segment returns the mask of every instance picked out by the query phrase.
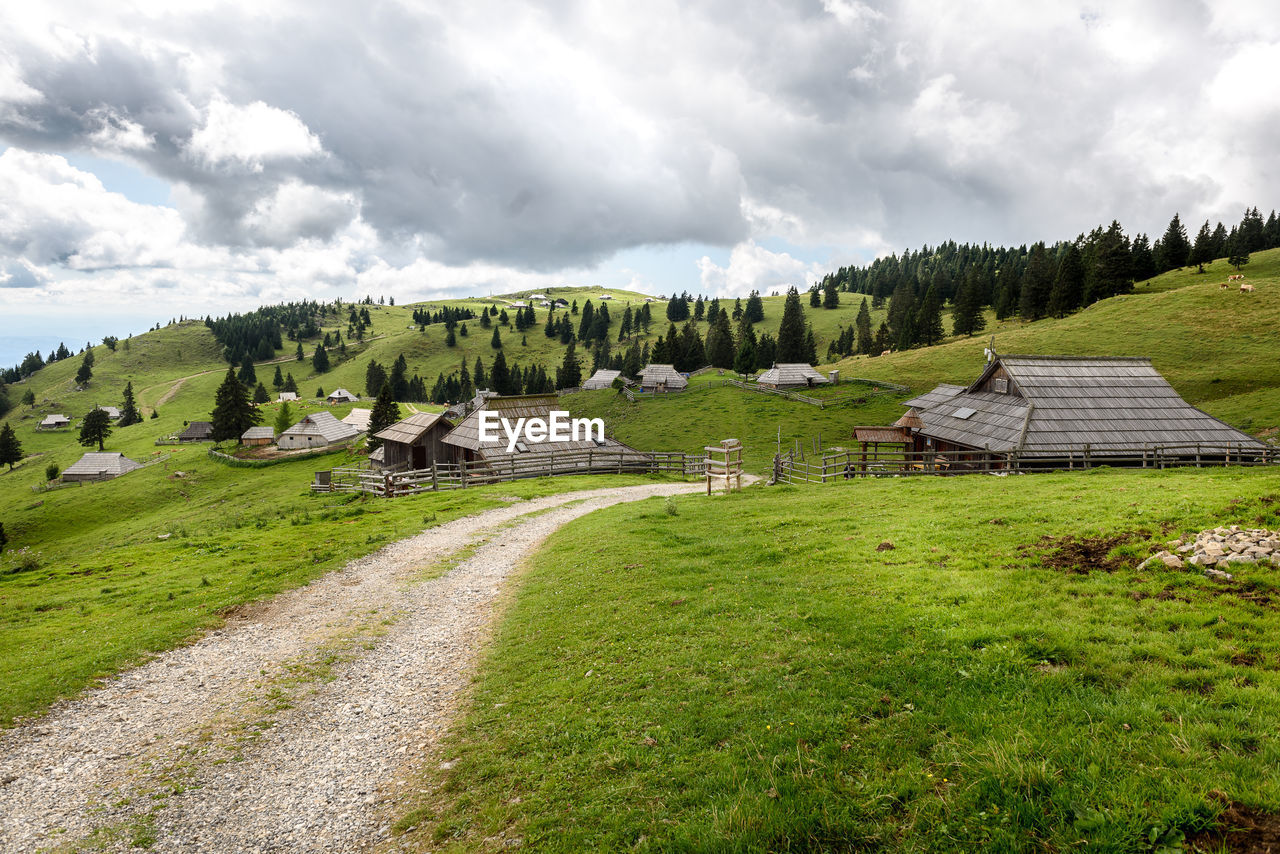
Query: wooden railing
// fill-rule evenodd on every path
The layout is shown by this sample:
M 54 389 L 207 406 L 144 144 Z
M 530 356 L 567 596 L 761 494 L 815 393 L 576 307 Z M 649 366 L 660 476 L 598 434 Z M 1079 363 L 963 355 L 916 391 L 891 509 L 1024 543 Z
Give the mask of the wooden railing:
M 458 463 L 435 462 L 428 468 L 394 472 L 384 472 L 352 467 L 340 467 L 317 473 L 311 487 L 314 492 L 363 492 L 388 497 L 459 488 L 530 478 L 584 474 L 615 473 L 673 473 L 685 476 L 702 476 L 707 465 L 703 456 L 678 452 L 642 453 L 609 449 L 596 449 L 541 454 L 515 455 L 500 460 L 488 461 L 481 460 Z
M 1052 457 L 978 451 L 909 451 L 892 448 L 869 449 L 865 451 L 850 449 L 832 449 L 806 456 L 801 448 L 774 455 L 773 480 L 777 483 L 824 483 L 861 477 L 890 477 L 984 473 L 999 474 L 1044 472 L 1094 468 L 1102 466 L 1161 469 L 1181 467 L 1260 466 L 1280 465 L 1280 449 L 1233 444 L 1221 445 L 1188 444 L 1126 449 L 1081 450 L 1061 453 Z

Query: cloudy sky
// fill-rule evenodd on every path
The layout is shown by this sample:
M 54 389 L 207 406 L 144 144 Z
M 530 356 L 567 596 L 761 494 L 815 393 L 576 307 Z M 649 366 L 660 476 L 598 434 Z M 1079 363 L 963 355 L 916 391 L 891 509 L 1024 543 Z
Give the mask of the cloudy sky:
M 805 284 L 834 267 L 945 239 L 1015 243 L 1069 237 L 1115 216 L 1130 231 L 1161 231 L 1175 209 L 1194 225 L 1208 217 L 1236 222 L 1245 205 L 1280 206 L 1280 17 L 1269 2 L 957 3 L 947 0 L 768 2 L 411 2 L 41 2 L 5 3 L 0 15 L 0 337 L 0 363 L 11 364 L 36 341 L 77 342 L 136 331 L 175 315 L 215 313 L 286 299 L 393 295 L 401 301 L 569 284 L 730 294 Z

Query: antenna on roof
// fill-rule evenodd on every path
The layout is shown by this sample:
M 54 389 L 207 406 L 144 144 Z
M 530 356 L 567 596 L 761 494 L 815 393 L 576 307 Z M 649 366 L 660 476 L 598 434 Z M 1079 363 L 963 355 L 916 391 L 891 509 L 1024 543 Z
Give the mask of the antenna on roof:
M 984 348 L 984 355 L 986 364 L 990 364 L 996 357 L 994 334 L 990 338 L 990 345 L 988 348 Z

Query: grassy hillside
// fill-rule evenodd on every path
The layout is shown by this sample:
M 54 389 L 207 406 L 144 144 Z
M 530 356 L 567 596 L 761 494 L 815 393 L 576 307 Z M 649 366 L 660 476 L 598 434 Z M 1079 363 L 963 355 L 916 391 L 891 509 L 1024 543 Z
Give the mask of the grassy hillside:
M 1271 724 L 1280 714 L 1280 646 L 1274 601 L 1280 593 L 1276 571 L 1244 568 L 1229 585 L 1193 573 L 1131 569 L 1155 545 L 1176 534 L 1228 523 L 1280 527 L 1280 474 L 1261 471 L 1096 471 L 1088 473 L 859 482 L 824 489 L 756 488 L 725 498 L 684 497 L 600 511 L 562 528 L 534 559 L 478 680 L 468 715 L 444 751 L 401 808 L 405 843 L 421 851 L 497 850 L 519 839 L 524 849 L 544 851 L 1174 851 L 1211 825 L 1229 800 L 1265 815 L 1280 811 L 1280 746 Z M 1066 536 L 1089 538 L 1097 555 L 1055 570 L 1046 563 Z M 1121 568 L 1104 572 L 1096 563 L 1110 557 Z

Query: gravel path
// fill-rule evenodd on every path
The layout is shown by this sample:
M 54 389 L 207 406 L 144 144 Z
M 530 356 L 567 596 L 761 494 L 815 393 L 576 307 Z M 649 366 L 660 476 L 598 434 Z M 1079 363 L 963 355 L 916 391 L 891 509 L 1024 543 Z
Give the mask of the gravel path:
M 596 509 L 652 496 L 698 491 L 700 484 L 654 484 L 568 493 L 519 503 L 441 525 L 396 543 L 237 617 L 192 645 L 176 649 L 73 700 L 59 704 L 44 718 L 0 735 L 0 852 L 93 845 L 116 851 L 147 843 L 156 851 L 238 852 L 363 850 L 388 837 L 386 802 L 395 797 L 455 719 L 460 692 L 467 689 L 505 580 L 555 528 Z M 438 575 L 450 554 L 460 563 Z

